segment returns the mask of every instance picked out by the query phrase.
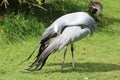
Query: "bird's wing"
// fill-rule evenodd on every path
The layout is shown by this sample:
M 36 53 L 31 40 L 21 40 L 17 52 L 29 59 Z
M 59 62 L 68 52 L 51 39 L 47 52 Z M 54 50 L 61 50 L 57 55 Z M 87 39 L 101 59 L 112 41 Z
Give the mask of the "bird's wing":
M 55 32 L 53 27 L 48 27 L 43 34 L 40 40 L 40 43 L 44 43 L 48 41 L 46 40 L 48 40 L 56 34 L 56 32 Z
M 82 39 L 84 37 L 88 34 L 89 34 L 90 31 L 89 28 L 85 28 L 83 29 L 79 26 L 71 26 L 73 27 L 69 27 L 65 28 L 63 32 L 61 32 L 63 33 L 51 40 L 51 41 L 42 53 L 43 54 L 39 55 L 30 67 L 30 68 L 36 66 L 35 70 L 36 69 L 41 69 L 44 65 L 48 57 L 51 53 L 56 51 L 59 50 L 60 50 L 64 47 L 71 42 L 72 42 L 78 39 Z
M 55 32 L 61 33 L 61 32 L 64 27 L 71 26 L 71 27 L 76 26 L 83 26 L 84 25 L 88 27 L 91 25 L 94 27 L 96 26 L 94 26 L 95 22 L 94 20 L 88 13 L 84 12 L 73 12 L 75 13 L 70 13 L 62 16 L 53 22 L 54 23 L 50 25 L 55 27 L 54 28 Z
M 50 28 L 49 26 L 43 34 L 41 38 L 41 42 L 44 42 L 56 34 L 61 34 L 64 29 L 64 28 L 70 26 L 68 27 L 79 26 L 85 26 L 90 28 L 94 28 L 92 29 L 91 30 L 95 29 L 96 26 L 95 23 L 94 19 L 88 14 L 85 12 L 73 12 L 75 13 L 70 13 L 62 16 L 54 21 L 50 26 Z M 91 32 L 93 32 L 92 30 Z
M 31 58 L 33 54 L 37 48 L 37 46 L 40 45 L 40 47 L 37 55 L 36 58 L 39 57 L 46 47 L 46 43 L 49 42 L 50 38 L 51 38 L 56 34 L 53 27 L 48 27 L 44 33 L 43 34 L 38 45 L 36 46 L 32 53 L 30 54 L 28 58 L 21 62 L 20 64 L 22 64 Z
M 61 35 L 61 38 L 59 42 L 60 43 L 59 47 L 59 51 L 60 50 L 66 45 L 70 42 L 73 42 L 79 40 L 83 38 L 92 32 L 90 30 L 89 28 L 82 28 L 82 26 L 71 26 L 73 27 L 69 27 L 65 28 L 65 29 Z

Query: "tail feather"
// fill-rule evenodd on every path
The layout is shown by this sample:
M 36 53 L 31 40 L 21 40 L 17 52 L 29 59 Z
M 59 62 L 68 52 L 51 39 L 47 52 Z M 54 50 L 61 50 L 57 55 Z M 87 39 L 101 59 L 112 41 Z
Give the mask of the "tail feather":
M 27 58 L 18 65 L 20 65 L 29 60 L 32 56 L 36 50 L 39 45 L 40 44 L 37 44 L 33 51 L 28 57 L 29 58 Z M 38 55 L 34 58 L 39 57 L 46 47 L 45 48 L 45 43 L 41 43 L 41 46 L 40 46 L 38 54 Z
M 46 61 L 51 53 L 55 52 L 57 50 L 59 49 L 59 47 L 58 44 L 54 44 L 59 42 L 59 37 L 58 38 L 57 37 L 51 41 L 52 41 L 48 42 L 49 44 L 48 43 L 46 47 L 44 47 L 44 50 L 41 51 L 41 49 L 39 50 L 39 52 L 42 52 L 37 54 L 38 54 L 34 62 L 31 64 L 31 66 L 28 68 L 33 70 L 39 70 L 42 69 L 46 62 Z M 34 66 L 35 68 L 33 68 Z M 33 69 L 32 68 L 33 68 Z
M 38 55 L 36 57 L 40 56 L 42 52 L 43 52 L 45 48 L 45 44 L 41 44 L 40 49 L 39 47 Z
M 45 44 L 41 44 L 41 45 L 38 52 L 37 56 L 34 58 L 39 58 L 39 55 L 40 57 L 45 48 Z M 38 60 L 37 59 L 29 66 L 32 67 L 36 64 L 37 64 Z

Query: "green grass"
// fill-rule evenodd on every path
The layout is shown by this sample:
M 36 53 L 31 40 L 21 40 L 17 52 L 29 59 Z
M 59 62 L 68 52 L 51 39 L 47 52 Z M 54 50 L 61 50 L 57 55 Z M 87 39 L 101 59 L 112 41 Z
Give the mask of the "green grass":
M 8 16 L 8 17 L 1 21 L 1 25 L 0 26 L 1 26 L 1 30 L 3 31 L 2 33 L 4 37 L 7 42 L 11 42 L 24 40 L 26 36 L 31 36 L 29 35 L 33 36 L 37 35 L 41 35 L 42 31 L 43 33 L 44 28 L 44 24 L 42 22 L 40 23 L 35 17 L 31 16 L 30 15 L 25 17 L 24 13 L 19 13 L 15 15 L 15 13 L 13 13 Z
M 0 80 L 120 80 L 120 32 L 120 16 L 119 11 L 120 13 L 119 4 L 119 0 L 112 1 L 100 0 L 102 1 L 104 6 L 103 15 L 104 24 L 99 22 L 98 23 L 99 27 L 96 32 L 92 37 L 89 36 L 85 38 L 84 39 L 74 43 L 75 53 L 75 64 L 76 70 L 73 71 L 71 67 L 71 59 L 70 46 L 68 49 L 65 64 L 64 72 L 61 72 L 61 64 L 63 57 L 63 50 L 58 53 L 57 52 L 49 57 L 44 67 L 41 71 L 31 72 L 26 71 L 25 69 L 33 62 L 34 58 L 37 53 L 37 50 L 35 53 L 33 57 L 27 62 L 22 65 L 17 65 L 21 62 L 28 57 L 30 53 L 31 53 L 38 42 L 40 36 L 36 36 L 28 39 L 26 40 L 22 40 L 22 44 L 21 42 L 16 42 L 12 44 L 7 45 L 6 41 L 4 41 L 0 36 Z M 50 16 L 52 17 L 47 20 L 49 20 L 53 21 L 53 16 Z M 47 22 L 43 24 L 47 25 L 51 23 L 46 24 Z M 43 19 L 47 19 L 48 16 Z M 61 13 L 60 15 L 64 14 L 65 13 Z
M 44 5 L 43 5 L 47 10 L 48 11 L 44 11 L 39 8 L 35 7 L 30 7 L 32 8 L 25 7 L 25 5 L 22 7 L 18 8 L 18 10 L 14 9 L 16 10 L 10 8 L 9 14 L 10 14 L 9 16 L 4 19 L 0 19 L 0 29 L 1 30 L 2 30 L 2 32 L 2 33 L 8 42 L 20 41 L 25 39 L 27 35 L 32 36 L 41 35 L 41 34 L 44 30 L 47 27 L 56 19 L 61 16 L 68 13 L 78 11 L 87 11 L 87 8 L 88 0 L 84 1 L 85 0 L 82 0 L 78 2 L 79 1 L 75 1 L 63 0 L 62 1 L 56 0 L 51 1 L 47 0 L 49 1 Z

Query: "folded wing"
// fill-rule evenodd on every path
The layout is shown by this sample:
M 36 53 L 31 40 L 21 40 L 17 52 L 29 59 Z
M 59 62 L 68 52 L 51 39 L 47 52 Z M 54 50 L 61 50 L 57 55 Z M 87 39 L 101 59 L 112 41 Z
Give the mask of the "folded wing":
M 35 67 L 34 70 L 37 70 L 42 69 L 42 68 L 44 65 L 46 61 L 50 54 L 56 51 L 60 50 L 68 44 L 75 41 L 83 38 L 89 34 L 90 34 L 90 29 L 88 28 L 83 28 L 82 30 L 81 26 L 69 26 L 71 27 L 66 27 L 62 33 L 62 34 L 59 35 L 51 40 L 47 43 L 47 46 L 41 54 L 40 56 L 38 53 L 38 57 L 37 55 L 36 59 L 30 67 L 30 69 L 34 67 Z

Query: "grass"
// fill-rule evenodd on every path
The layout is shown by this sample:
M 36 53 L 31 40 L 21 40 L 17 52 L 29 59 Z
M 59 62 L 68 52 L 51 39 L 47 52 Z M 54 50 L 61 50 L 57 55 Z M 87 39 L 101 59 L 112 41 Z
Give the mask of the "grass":
M 56 53 L 52 55 L 48 58 L 47 62 L 43 69 L 40 71 L 33 72 L 29 72 L 25 70 L 31 64 L 34 59 L 34 57 L 37 53 L 37 50 L 35 53 L 33 57 L 27 62 L 22 65 L 18 65 L 20 62 L 27 58 L 34 48 L 38 42 L 40 36 L 36 36 L 22 41 L 22 43 L 20 42 L 14 42 L 14 44 L 10 44 L 8 45 L 0 36 L 0 80 L 120 80 L 120 36 L 119 38 L 120 32 L 120 14 L 117 14 L 120 12 L 119 5 L 119 0 L 111 1 L 107 2 L 106 0 L 101 0 L 104 6 L 103 15 L 104 24 L 103 24 L 100 22 L 98 22 L 98 28 L 95 34 L 91 37 L 89 36 L 85 38 L 84 39 L 74 43 L 75 53 L 75 64 L 76 70 L 73 71 L 71 67 L 71 58 L 70 47 L 68 50 L 65 63 L 65 67 L 64 72 L 61 72 L 61 64 L 63 57 L 63 50 L 58 53 Z M 50 17 L 49 20 L 53 21 L 53 16 Z M 61 15 L 65 13 L 61 13 L 60 15 Z M 48 22 L 45 22 L 45 26 L 46 24 Z M 47 19 L 47 17 L 43 19 Z M 114 5 L 111 5 L 109 4 L 113 4 Z M 47 25 L 50 24 L 49 22 Z
M 43 5 L 46 9 L 47 7 L 47 11 L 44 11 L 36 7 L 34 7 L 28 8 L 26 4 L 26 6 L 24 5 L 23 7 L 17 8 L 18 10 L 14 9 L 16 10 L 10 8 L 10 12 L 9 10 L 10 15 L 6 18 L 2 20 L 0 20 L 0 30 L 4 31 L 3 32 L 2 34 L 7 38 L 8 42 L 20 41 L 25 39 L 25 37 L 29 35 L 32 36 L 41 35 L 41 34 L 47 26 L 49 26 L 54 20 L 63 15 L 71 12 L 80 11 L 87 11 L 87 9 L 85 3 L 87 4 L 88 2 L 88 0 L 84 1 L 85 0 L 81 0 L 82 3 L 81 4 L 79 0 L 79 3 L 79 5 L 75 5 L 78 3 L 78 1 L 72 2 L 74 1 L 64 0 L 61 1 L 57 0 L 52 0 L 54 1 L 49 1 L 44 5 Z M 82 6 L 79 6 L 80 4 Z M 72 6 L 74 7 L 71 7 Z
M 9 15 L 5 20 L 1 21 L 2 25 L 1 23 L 1 30 L 3 31 L 2 33 L 6 39 L 6 41 L 11 42 L 18 41 L 18 40 L 20 41 L 25 39 L 25 37 L 29 35 L 34 36 L 39 34 L 39 35 L 43 32 L 44 26 L 44 25 L 41 21 L 41 24 L 35 17 L 31 16 L 24 17 L 24 14 L 23 13 L 19 13 L 15 15 L 15 13 L 13 13 Z

